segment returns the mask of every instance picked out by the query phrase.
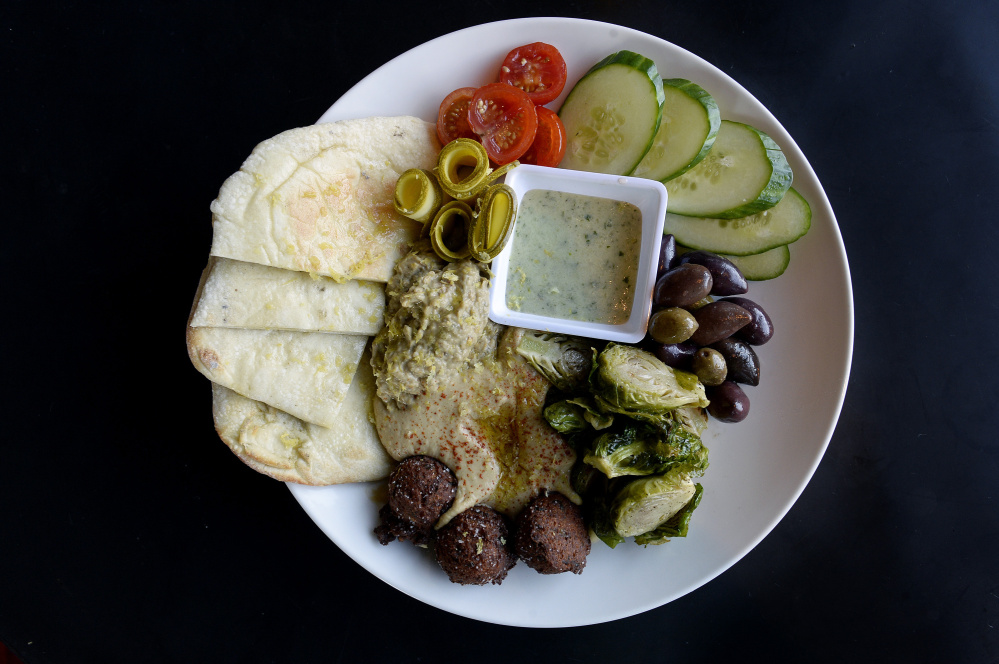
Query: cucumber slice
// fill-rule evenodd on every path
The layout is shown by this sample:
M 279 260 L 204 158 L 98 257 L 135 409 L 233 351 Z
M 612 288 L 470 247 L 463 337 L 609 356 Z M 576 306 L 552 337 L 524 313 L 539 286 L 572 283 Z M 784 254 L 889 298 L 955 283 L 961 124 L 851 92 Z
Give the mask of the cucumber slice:
M 682 175 L 667 182 L 668 211 L 689 216 L 724 218 L 740 218 L 773 207 L 790 187 L 792 180 L 792 171 L 781 149 L 767 134 L 745 124 L 722 119 L 720 129 L 712 149 L 700 163 Z
M 689 247 L 726 255 L 743 256 L 758 254 L 795 241 L 805 234 L 810 226 L 811 210 L 806 200 L 792 188 L 787 193 L 775 207 L 752 215 L 736 219 L 704 218 L 691 217 L 666 212 L 663 234 L 673 234 L 677 243 Z
M 762 281 L 772 279 L 781 276 L 789 265 L 790 257 L 789 245 L 782 245 L 773 249 L 757 254 L 742 256 L 718 253 L 717 255 L 731 261 L 748 281 Z M 677 256 L 696 250 L 682 245 L 676 245 Z
M 663 79 L 663 87 L 665 96 L 660 127 L 649 150 L 633 172 L 634 176 L 663 181 L 672 179 L 687 171 L 701 161 L 711 149 L 719 130 L 721 119 L 718 104 L 710 94 L 698 85 L 685 79 Z
M 651 146 L 660 124 L 664 95 L 662 81 L 654 62 L 644 56 L 628 51 L 621 51 L 610 55 L 592 67 L 572 89 L 558 112 L 566 131 L 566 151 L 560 166 L 568 169 L 624 175 L 629 175 Z
M 757 254 L 742 256 L 720 254 L 735 264 L 746 279 L 752 281 L 763 281 L 778 277 L 784 273 L 790 261 L 790 251 L 788 245 L 782 245 L 773 249 Z

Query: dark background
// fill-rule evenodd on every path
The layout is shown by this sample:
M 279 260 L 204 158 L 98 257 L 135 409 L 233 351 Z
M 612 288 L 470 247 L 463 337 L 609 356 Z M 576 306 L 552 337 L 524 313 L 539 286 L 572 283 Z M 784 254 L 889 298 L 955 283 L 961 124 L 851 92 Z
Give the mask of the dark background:
M 999 662 L 999 445 L 996 433 L 997 296 L 990 291 L 999 267 L 995 203 L 999 178 L 999 6 L 996 2 L 867 0 L 839 2 L 442 2 L 29 2 L 6 0 L 0 7 L 0 168 L 5 396 L 0 454 L 0 639 L 27 662 L 204 662 L 498 661 L 724 661 Z M 808 157 L 832 202 L 850 259 L 856 306 L 856 343 L 852 374 L 838 428 L 811 482 L 783 521 L 745 558 L 709 584 L 655 611 L 609 624 L 561 630 L 514 629 L 477 623 L 422 605 L 374 578 L 340 552 L 304 514 L 285 487 L 240 465 L 213 434 L 207 382 L 188 364 L 182 329 L 210 241 L 209 202 L 256 142 L 291 127 L 312 123 L 346 90 L 380 64 L 433 37 L 475 24 L 531 15 L 563 15 L 612 22 L 654 34 L 701 56 L 739 81 L 774 113 Z

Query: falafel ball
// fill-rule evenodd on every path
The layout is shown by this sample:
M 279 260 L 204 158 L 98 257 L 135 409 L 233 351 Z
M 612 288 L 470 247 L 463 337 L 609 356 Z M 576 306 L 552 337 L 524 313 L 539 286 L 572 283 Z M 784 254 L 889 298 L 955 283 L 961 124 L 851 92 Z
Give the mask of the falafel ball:
M 388 483 L 388 503 L 394 515 L 411 522 L 418 527 L 431 527 L 452 504 L 456 494 L 457 481 L 453 472 L 441 461 L 426 455 L 419 455 L 405 458 L 390 475 Z
M 544 490 L 532 500 L 517 516 L 513 551 L 530 567 L 542 574 L 555 574 L 570 571 L 579 575 L 585 566 L 591 543 L 581 508 L 561 493 Z
M 446 525 L 438 531 L 435 548 L 437 561 L 452 582 L 467 585 L 501 584 L 516 561 L 509 538 L 509 529 L 505 518 L 492 508 L 482 505 L 475 505 L 459 514 Z
M 432 528 L 442 514 L 450 508 L 456 495 L 457 481 L 455 475 L 443 462 L 425 455 L 416 455 L 404 459 L 390 474 L 388 482 L 388 503 L 379 512 L 382 523 L 375 530 L 381 544 L 387 544 L 394 539 L 410 540 L 419 545 L 428 543 L 432 538 Z

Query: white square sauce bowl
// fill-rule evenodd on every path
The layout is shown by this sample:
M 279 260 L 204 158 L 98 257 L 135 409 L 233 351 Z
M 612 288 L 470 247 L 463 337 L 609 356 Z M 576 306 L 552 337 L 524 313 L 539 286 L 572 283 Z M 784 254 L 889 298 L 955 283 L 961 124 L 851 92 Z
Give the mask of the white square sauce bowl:
M 645 337 L 649 319 L 667 202 L 667 191 L 661 182 L 646 179 L 520 164 L 505 175 L 505 182 L 514 190 L 518 212 L 510 239 L 492 263 L 494 276 L 490 290 L 489 318 L 500 324 L 626 343 L 637 343 Z M 578 228 L 552 216 L 543 220 L 551 226 L 529 239 L 527 225 L 518 229 L 524 211 L 535 206 L 534 220 L 539 218 L 535 204 L 542 192 L 529 196 L 529 206 L 524 205 L 524 195 L 536 190 L 555 192 L 550 201 L 581 196 L 628 204 L 612 206 L 633 216 L 636 208 L 640 215 L 640 238 L 620 238 L 620 245 L 604 244 L 602 235 L 599 250 L 587 247 L 590 236 L 582 217 Z M 594 303 L 595 311 L 589 314 L 573 311 L 568 317 L 563 310 L 547 313 L 545 301 L 597 300 L 597 291 L 612 287 L 619 276 L 606 266 L 612 255 L 623 257 L 630 266 L 638 258 L 634 284 L 630 286 L 630 302 L 621 299 L 612 310 L 603 311 Z M 563 289 L 567 284 L 572 292 L 567 294 L 544 279 L 549 270 L 560 272 Z M 534 289 L 518 292 L 518 281 L 523 285 L 528 277 L 533 277 Z M 620 231 L 611 217 L 600 230 Z M 630 274 L 619 280 L 628 285 Z M 528 252 L 534 252 L 534 259 L 527 259 Z

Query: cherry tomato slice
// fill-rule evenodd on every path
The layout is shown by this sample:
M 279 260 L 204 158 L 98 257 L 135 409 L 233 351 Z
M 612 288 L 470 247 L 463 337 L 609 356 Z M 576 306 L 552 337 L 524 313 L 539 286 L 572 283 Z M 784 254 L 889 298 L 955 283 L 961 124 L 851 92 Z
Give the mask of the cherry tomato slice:
M 564 156 L 566 145 L 566 137 L 564 125 L 556 113 L 545 107 L 536 107 L 538 126 L 535 139 L 530 147 L 519 159 L 522 163 L 553 167 L 558 166 Z
M 438 137 L 442 146 L 457 138 L 467 138 L 478 139 L 478 137 L 468 124 L 468 107 L 475 89 L 474 87 L 465 87 L 456 90 L 447 95 L 440 105 L 436 128 Z
M 499 81 L 510 84 L 525 91 L 536 105 L 541 106 L 554 100 L 562 91 L 566 82 L 567 71 L 564 59 L 555 47 L 542 42 L 536 42 L 513 49 L 506 57 L 501 67 Z
M 537 129 L 537 114 L 533 103 L 525 92 L 508 84 L 497 82 L 480 87 L 473 94 L 468 113 L 468 120 L 471 127 L 477 134 L 490 159 L 498 165 L 502 165 L 518 159 L 530 146 L 534 140 Z

